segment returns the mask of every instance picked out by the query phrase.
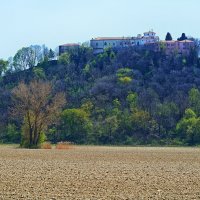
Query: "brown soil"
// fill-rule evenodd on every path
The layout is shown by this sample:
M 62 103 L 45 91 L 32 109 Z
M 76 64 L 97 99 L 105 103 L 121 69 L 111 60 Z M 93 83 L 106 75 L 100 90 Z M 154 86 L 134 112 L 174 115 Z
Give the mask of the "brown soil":
M 139 200 L 151 199 L 155 200 L 159 199 L 200 199 L 200 149 L 196 148 L 151 148 L 135 147 L 131 148 L 119 147 L 78 147 L 68 150 L 35 150 L 17 149 L 7 146 L 0 146 L 0 199 L 4 200 L 15 199 L 45 200 L 56 199 L 74 200 L 76 199 L 85 200 L 108 199 L 119 200 L 123 199 L 130 200 L 134 199 Z

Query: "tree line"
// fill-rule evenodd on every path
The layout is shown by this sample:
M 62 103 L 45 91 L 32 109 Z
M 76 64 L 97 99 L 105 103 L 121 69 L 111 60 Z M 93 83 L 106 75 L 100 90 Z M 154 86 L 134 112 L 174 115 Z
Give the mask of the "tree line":
M 5 142 L 15 142 L 27 147 L 38 146 L 46 140 L 56 143 L 60 141 L 68 141 L 80 144 L 92 144 L 135 145 L 145 144 L 160 145 L 198 145 L 200 141 L 200 73 L 200 60 L 198 56 L 199 43 L 195 40 L 196 44 L 188 56 L 180 55 L 175 52 L 172 56 L 167 56 L 164 51 L 158 52 L 142 49 L 128 48 L 117 51 L 107 48 L 104 53 L 94 55 L 91 48 L 82 46 L 78 49 L 72 49 L 60 56 L 58 62 L 54 62 L 49 59 L 55 53 L 51 50 L 36 59 L 34 54 L 26 50 L 21 49 L 13 59 L 13 64 L 15 68 L 9 71 L 9 62 L 1 60 L 0 65 L 1 78 L 0 83 L 0 141 Z M 27 61 L 26 57 L 33 58 Z M 24 56 L 24 51 L 29 56 Z

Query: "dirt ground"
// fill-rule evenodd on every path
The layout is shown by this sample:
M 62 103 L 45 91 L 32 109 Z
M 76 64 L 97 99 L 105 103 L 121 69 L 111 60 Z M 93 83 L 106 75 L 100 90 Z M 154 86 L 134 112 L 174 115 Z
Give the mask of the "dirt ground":
M 18 199 L 43 200 L 50 199 L 55 200 L 59 199 L 72 200 L 78 199 L 83 200 L 109 199 L 118 200 L 124 199 L 129 200 L 135 199 L 137 200 L 150 199 L 156 200 L 165 199 L 185 199 L 189 200 L 200 199 L 200 149 L 196 148 L 161 148 L 139 147 L 75 147 L 69 150 L 35 150 L 17 149 L 11 146 L 0 146 L 0 200 Z

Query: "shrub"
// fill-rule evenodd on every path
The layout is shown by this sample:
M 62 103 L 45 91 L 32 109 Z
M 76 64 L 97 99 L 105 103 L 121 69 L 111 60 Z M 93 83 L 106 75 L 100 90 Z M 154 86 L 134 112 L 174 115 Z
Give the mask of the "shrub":
M 132 74 L 132 69 L 128 68 L 120 68 L 119 70 L 118 68 L 117 75 L 118 78 L 128 76 Z
M 41 145 L 41 149 L 52 149 L 51 143 L 50 142 L 46 142 L 42 144 Z
M 44 132 L 41 132 L 39 136 L 39 144 L 43 144 L 46 140 L 47 138 Z
M 73 143 L 69 142 L 59 142 L 58 144 L 57 142 L 56 149 L 63 150 L 71 149 L 73 147 Z
M 129 84 L 132 80 L 130 77 L 126 76 L 125 77 L 121 77 L 118 79 L 120 83 L 125 84 Z
M 33 70 L 33 72 L 36 78 L 45 79 L 45 73 L 43 69 L 44 68 L 34 67 Z

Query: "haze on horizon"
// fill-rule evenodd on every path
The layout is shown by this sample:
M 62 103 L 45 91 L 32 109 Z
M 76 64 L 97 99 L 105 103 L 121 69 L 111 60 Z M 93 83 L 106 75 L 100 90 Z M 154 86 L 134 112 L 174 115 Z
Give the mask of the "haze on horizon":
M 23 47 L 37 44 L 41 45 L 44 44 L 50 48 L 55 48 L 61 44 L 75 42 L 83 42 L 88 41 L 92 38 L 102 36 L 135 36 L 139 33 L 153 29 L 163 40 L 167 32 L 171 33 L 174 39 L 178 39 L 183 31 L 188 35 L 199 38 L 200 28 L 199 24 L 200 18 L 198 15 L 200 4 L 200 0 L 192 0 L 188 1 L 182 0 L 152 0 L 154 1 L 146 0 L 141 1 L 131 0 L 100 0 L 102 1 L 87 0 L 83 1 L 79 0 L 60 0 L 56 1 L 48 0 L 0 0 L 1 6 L 0 18 L 2 27 L 1 31 L 0 40 L 1 47 L 0 52 L 0 58 L 6 59 L 15 54 L 17 50 Z

